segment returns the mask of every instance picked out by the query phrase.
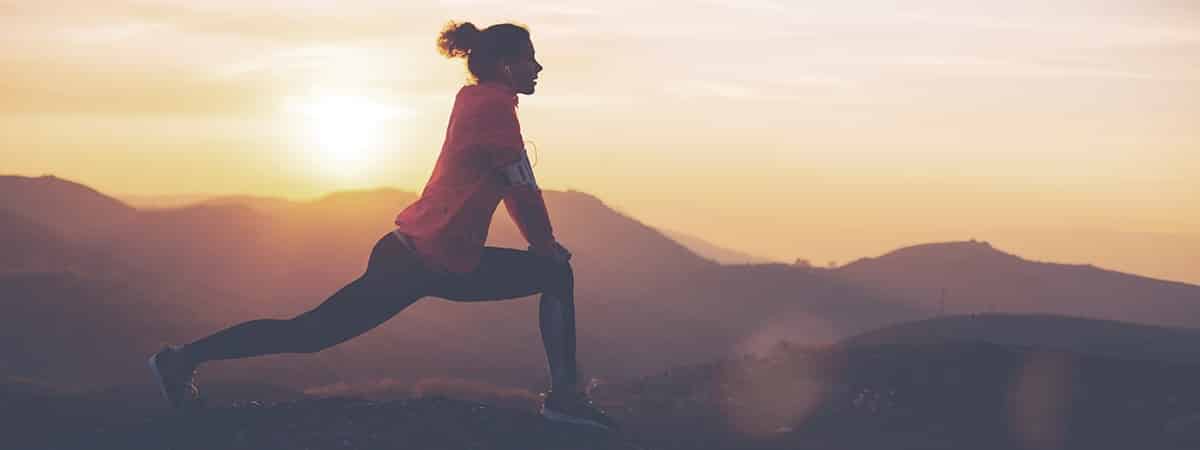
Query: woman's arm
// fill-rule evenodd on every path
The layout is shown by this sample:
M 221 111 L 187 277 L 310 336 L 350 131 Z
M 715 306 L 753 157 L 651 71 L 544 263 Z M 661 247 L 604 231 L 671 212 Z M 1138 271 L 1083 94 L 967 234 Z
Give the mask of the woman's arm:
M 545 254 L 560 254 L 565 259 L 569 258 L 569 252 L 557 245 L 542 194 L 536 183 L 520 132 L 520 127 L 513 104 L 504 99 L 488 99 L 477 105 L 473 123 L 479 127 L 476 133 L 476 141 L 483 146 L 488 169 L 500 179 L 503 200 L 510 216 L 523 236 L 528 241 L 535 252 Z
M 525 239 L 529 242 L 533 249 L 548 249 L 555 241 L 553 230 L 540 188 L 537 185 L 526 152 L 522 150 L 519 159 L 498 167 L 505 191 L 503 198 L 506 209 Z

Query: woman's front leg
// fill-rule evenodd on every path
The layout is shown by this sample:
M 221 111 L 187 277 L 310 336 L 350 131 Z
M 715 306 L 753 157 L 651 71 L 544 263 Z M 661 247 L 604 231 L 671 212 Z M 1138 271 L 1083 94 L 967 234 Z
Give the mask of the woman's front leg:
M 539 325 L 551 375 L 554 390 L 578 390 L 578 368 L 576 358 L 576 337 L 573 270 L 568 262 L 561 262 L 523 250 L 495 247 L 485 247 L 480 263 L 474 271 L 462 274 L 448 274 L 436 282 L 428 295 L 455 301 L 489 301 L 519 298 L 541 293 L 539 308 Z

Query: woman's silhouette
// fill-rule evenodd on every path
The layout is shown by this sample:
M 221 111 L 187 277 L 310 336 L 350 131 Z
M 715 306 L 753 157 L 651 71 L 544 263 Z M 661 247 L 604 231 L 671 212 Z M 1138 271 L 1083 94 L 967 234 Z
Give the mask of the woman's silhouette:
M 182 346 L 168 346 L 150 358 L 150 364 L 168 401 L 177 408 L 197 404 L 199 393 L 194 381 L 195 369 L 203 362 L 280 353 L 314 353 L 366 332 L 427 295 L 455 301 L 478 301 L 512 299 L 540 293 L 539 323 L 552 381 L 540 412 L 549 419 L 614 429 L 615 423 L 591 403 L 580 386 L 575 356 L 574 283 L 569 251 L 555 240 L 540 189 L 536 184 L 523 143 L 516 112 L 517 94 L 532 95 L 541 66 L 535 59 L 529 32 L 522 26 L 505 23 L 478 30 L 472 23 L 449 22 L 439 35 L 438 50 L 447 57 L 466 57 L 471 81 L 457 92 L 444 143 L 432 174 L 419 199 L 395 216 L 395 229 L 381 237 L 370 252 L 366 272 L 313 309 L 288 320 L 261 319 L 242 323 Z M 501 200 L 530 245 L 528 250 L 484 246 L 491 218 Z

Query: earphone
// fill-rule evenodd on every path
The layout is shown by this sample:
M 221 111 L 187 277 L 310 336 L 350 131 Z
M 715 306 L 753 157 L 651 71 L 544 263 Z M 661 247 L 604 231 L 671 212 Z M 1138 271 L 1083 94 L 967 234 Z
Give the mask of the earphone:
M 534 152 L 534 159 L 531 167 L 536 167 L 537 163 L 540 159 L 536 143 L 532 140 L 526 139 L 523 141 L 531 144 Z

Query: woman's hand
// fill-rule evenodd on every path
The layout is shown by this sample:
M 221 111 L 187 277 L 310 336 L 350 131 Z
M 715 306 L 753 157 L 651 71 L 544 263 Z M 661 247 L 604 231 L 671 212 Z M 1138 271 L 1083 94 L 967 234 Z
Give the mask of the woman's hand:
M 552 241 L 548 244 L 540 247 L 529 246 L 529 251 L 541 256 L 545 256 L 561 263 L 567 263 L 571 258 L 571 253 L 557 241 Z

